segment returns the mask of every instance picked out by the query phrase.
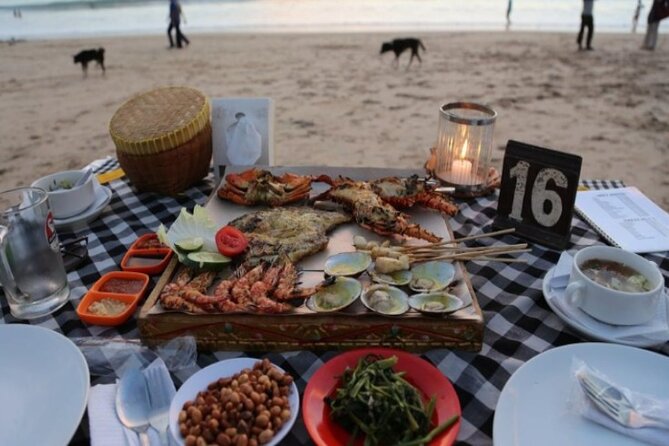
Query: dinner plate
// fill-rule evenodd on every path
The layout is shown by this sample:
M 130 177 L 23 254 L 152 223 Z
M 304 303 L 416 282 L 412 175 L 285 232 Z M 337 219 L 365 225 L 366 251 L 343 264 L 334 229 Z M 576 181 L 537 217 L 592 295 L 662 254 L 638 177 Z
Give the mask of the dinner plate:
M 178 415 L 184 404 L 190 400 L 194 400 L 199 392 L 205 390 L 209 384 L 221 378 L 231 376 L 246 368 L 252 368 L 260 360 L 252 358 L 234 358 L 220 361 L 204 368 L 191 376 L 178 390 L 171 403 L 169 413 L 169 426 L 172 437 L 178 445 L 183 446 L 184 442 L 179 431 L 178 420 Z M 269 442 L 262 446 L 276 446 L 287 435 L 296 421 L 299 411 L 299 392 L 294 381 L 291 386 L 291 391 L 288 397 L 291 411 L 291 415 L 289 419 Z M 283 369 L 275 365 L 279 371 L 286 373 Z
M 667 330 L 667 336 L 662 341 L 656 338 L 644 337 L 640 336 L 628 338 L 613 337 L 609 334 L 598 331 L 569 316 L 560 309 L 548 296 L 556 291 L 549 286 L 555 269 L 553 266 L 546 274 L 543 283 L 542 288 L 546 303 L 563 322 L 578 333 L 587 339 L 600 341 L 611 342 L 626 345 L 645 348 L 663 344 L 669 340 L 669 326 Z M 665 294 L 663 298 L 667 301 L 665 307 L 669 313 L 669 297 Z M 591 317 L 584 313 L 584 318 Z
M 66 337 L 49 329 L 25 324 L 0 324 L 0 416 L 0 445 L 24 446 L 49 445 L 60 446 L 68 444 L 79 425 L 85 411 L 89 390 L 89 370 L 85 358 L 77 347 Z
M 330 409 L 323 399 L 333 394 L 339 383 L 339 378 L 347 367 L 355 367 L 359 359 L 369 354 L 379 355 L 383 357 L 397 356 L 398 360 L 394 370 L 406 372 L 405 378 L 428 398 L 436 395 L 436 424 L 442 423 L 454 415 L 461 415 L 459 399 L 450 381 L 433 365 L 417 356 L 403 351 L 383 348 L 371 348 L 350 351 L 338 355 L 319 368 L 309 380 L 304 393 L 302 405 L 303 419 L 309 434 L 314 442 L 320 446 L 343 446 L 349 444 L 350 434 L 336 423 L 330 420 Z M 454 443 L 460 428 L 461 422 L 459 418 L 456 423 L 430 443 L 430 446 L 449 446 Z M 362 446 L 362 438 L 354 444 Z
M 54 219 L 54 223 L 57 230 L 65 230 L 77 228 L 77 227 L 88 224 L 99 216 L 110 201 L 112 197 L 112 192 L 109 188 L 96 184 L 95 187 L 95 200 L 93 204 L 80 213 L 71 217 L 64 219 Z
M 596 445 L 621 446 L 644 445 L 638 441 L 610 430 L 583 417 L 570 407 L 568 400 L 574 382 L 571 376 L 572 359 L 578 358 L 586 362 L 588 366 L 596 369 L 621 386 L 662 399 L 669 399 L 669 380 L 666 375 L 669 368 L 669 358 L 665 356 L 634 347 L 602 343 L 581 343 L 554 348 L 538 355 L 521 366 L 508 380 L 501 393 L 496 407 L 493 424 L 493 446 L 565 446 L 587 446 Z

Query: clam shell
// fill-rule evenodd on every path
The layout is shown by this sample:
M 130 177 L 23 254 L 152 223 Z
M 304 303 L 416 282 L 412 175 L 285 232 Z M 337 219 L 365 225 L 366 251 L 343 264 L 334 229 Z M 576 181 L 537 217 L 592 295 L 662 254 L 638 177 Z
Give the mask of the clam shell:
M 436 314 L 445 314 L 452 313 L 463 307 L 464 307 L 464 302 L 458 297 L 446 292 L 433 292 L 431 293 L 423 293 L 414 295 L 409 298 L 409 305 L 415 310 L 423 313 Z
M 306 302 L 306 306 L 311 310 L 317 312 L 333 312 L 341 310 L 349 306 L 361 295 L 362 289 L 361 283 L 356 279 L 345 277 L 337 277 L 335 281 L 330 285 L 325 286 L 309 298 Z
M 451 263 L 440 261 L 432 261 L 421 263 L 414 266 L 411 270 L 413 276 L 409 285 L 412 290 L 425 293 L 443 290 L 452 282 L 455 276 L 455 269 Z
M 379 273 L 373 270 L 369 273 L 371 277 L 374 282 L 381 283 L 398 286 L 403 286 L 409 284 L 412 278 L 412 274 L 411 271 L 407 270 L 398 271 L 390 273 Z
M 370 254 L 362 252 L 343 252 L 330 257 L 326 261 L 324 267 L 324 271 L 327 275 L 334 276 L 353 276 L 361 273 L 369 267 L 372 261 Z
M 409 310 L 408 297 L 406 293 L 400 289 L 386 284 L 380 284 L 369 287 L 363 294 L 361 298 L 363 304 L 372 311 L 385 315 L 401 315 Z M 388 296 L 389 301 L 385 301 L 379 302 L 377 297 L 380 292 Z

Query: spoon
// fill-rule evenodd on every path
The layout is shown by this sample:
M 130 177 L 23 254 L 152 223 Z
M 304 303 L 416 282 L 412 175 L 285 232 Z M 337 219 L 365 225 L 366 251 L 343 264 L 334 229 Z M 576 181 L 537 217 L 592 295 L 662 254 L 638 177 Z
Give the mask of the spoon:
M 143 446 L 150 446 L 150 441 L 147 432 L 149 425 L 149 420 L 148 416 L 150 409 L 149 397 L 147 389 L 147 385 L 143 374 L 136 368 L 130 368 L 124 373 L 119 382 L 116 397 L 116 409 L 117 415 L 122 424 L 128 428 L 139 433 L 140 441 Z
M 89 178 L 93 173 L 92 169 L 88 168 L 84 169 L 82 174 L 79 178 L 75 183 L 73 187 L 76 187 L 84 184 Z

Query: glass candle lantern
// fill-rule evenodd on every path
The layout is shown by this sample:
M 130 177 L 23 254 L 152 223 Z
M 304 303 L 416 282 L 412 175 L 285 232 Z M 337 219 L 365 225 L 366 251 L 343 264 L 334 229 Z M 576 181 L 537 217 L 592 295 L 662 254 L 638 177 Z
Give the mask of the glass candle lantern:
M 454 186 L 457 192 L 474 192 L 485 188 L 492 150 L 494 124 L 497 115 L 495 111 L 488 107 L 479 104 L 462 102 L 443 104 L 440 109 L 438 137 L 436 148 L 436 162 L 434 174 L 438 179 L 450 186 Z

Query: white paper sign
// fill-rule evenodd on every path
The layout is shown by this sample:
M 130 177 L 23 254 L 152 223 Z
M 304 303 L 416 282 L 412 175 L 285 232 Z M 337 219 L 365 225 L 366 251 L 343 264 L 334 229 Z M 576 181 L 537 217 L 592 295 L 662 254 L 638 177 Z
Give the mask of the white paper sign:
M 236 165 L 240 166 L 263 165 L 274 165 L 274 139 L 273 130 L 274 112 L 273 101 L 269 98 L 213 98 L 212 103 L 212 130 L 213 160 L 214 166 Z M 217 180 L 219 179 L 219 170 L 215 169 Z

